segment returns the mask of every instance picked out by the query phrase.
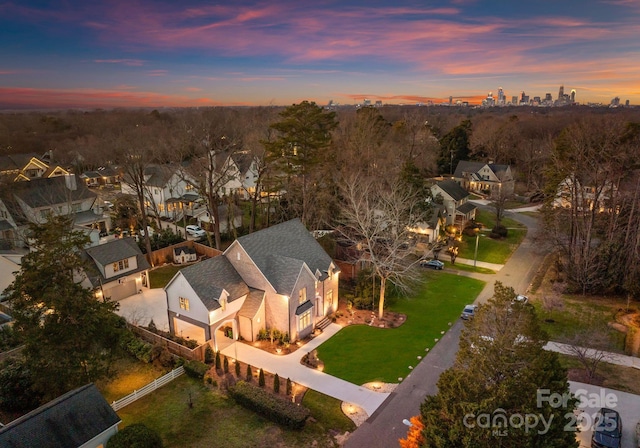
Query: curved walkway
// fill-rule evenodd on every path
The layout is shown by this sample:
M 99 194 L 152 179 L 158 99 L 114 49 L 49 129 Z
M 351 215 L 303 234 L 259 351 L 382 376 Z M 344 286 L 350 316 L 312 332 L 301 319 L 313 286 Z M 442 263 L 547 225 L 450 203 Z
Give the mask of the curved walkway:
M 320 334 L 291 354 L 285 355 L 274 355 L 245 343 L 234 343 L 222 350 L 221 353 L 230 358 L 236 358 L 242 362 L 278 375 L 282 378 L 289 378 L 296 383 L 337 399 L 361 407 L 370 417 L 390 394 L 373 391 L 311 368 L 302 365 L 300 361 L 303 356 L 320 345 L 329 338 L 343 328 L 336 324 L 331 324 Z

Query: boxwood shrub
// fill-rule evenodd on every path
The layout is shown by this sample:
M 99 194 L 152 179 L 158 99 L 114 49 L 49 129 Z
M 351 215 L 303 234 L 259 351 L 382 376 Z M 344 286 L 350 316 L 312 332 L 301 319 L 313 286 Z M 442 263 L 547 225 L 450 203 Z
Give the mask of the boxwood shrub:
M 306 408 L 274 395 L 261 388 L 248 383 L 244 381 L 238 381 L 229 391 L 230 395 L 234 398 L 236 402 L 246 408 L 252 410 L 273 421 L 293 429 L 301 429 L 304 425 L 306 420 L 310 415 L 310 411 Z
M 206 373 L 210 367 L 206 364 L 200 361 L 194 360 L 189 360 L 184 363 L 184 367 L 185 373 L 191 377 L 196 378 L 203 379 Z

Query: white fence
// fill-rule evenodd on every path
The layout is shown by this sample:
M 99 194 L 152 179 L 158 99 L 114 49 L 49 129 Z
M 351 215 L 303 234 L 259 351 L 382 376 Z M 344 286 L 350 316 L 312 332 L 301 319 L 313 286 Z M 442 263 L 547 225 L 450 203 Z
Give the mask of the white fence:
M 158 388 L 163 386 L 184 373 L 184 367 L 181 366 L 148 384 L 139 390 L 134 390 L 134 392 L 123 398 L 113 402 L 111 406 L 115 412 L 128 405 L 154 391 Z

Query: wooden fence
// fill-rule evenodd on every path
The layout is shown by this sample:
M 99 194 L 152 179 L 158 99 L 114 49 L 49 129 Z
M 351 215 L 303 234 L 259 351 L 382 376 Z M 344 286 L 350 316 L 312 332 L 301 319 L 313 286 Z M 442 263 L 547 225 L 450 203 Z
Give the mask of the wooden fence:
M 114 411 L 117 411 L 163 386 L 176 378 L 184 374 L 184 367 L 181 366 L 148 384 L 139 390 L 134 390 L 134 392 L 121 399 L 114 401 L 111 405 Z
M 153 344 L 159 344 L 166 348 L 171 353 L 186 359 L 193 360 L 204 361 L 205 357 L 205 350 L 208 343 L 203 344 L 193 349 L 191 349 L 171 340 L 143 328 L 132 325 L 128 325 L 130 329 L 142 339 Z
M 190 240 L 172 245 L 152 252 L 150 260 L 154 266 L 159 266 L 166 263 L 173 263 L 173 252 L 174 248 L 187 246 L 187 247 L 195 249 L 196 253 L 199 257 L 204 256 L 211 258 L 222 254 L 222 252 L 214 248 Z

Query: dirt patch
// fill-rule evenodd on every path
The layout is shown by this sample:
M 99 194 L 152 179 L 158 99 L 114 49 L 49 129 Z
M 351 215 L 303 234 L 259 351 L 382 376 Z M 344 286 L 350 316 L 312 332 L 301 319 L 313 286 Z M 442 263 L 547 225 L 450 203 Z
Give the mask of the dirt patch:
M 604 386 L 604 377 L 597 375 L 593 378 L 589 378 L 588 372 L 584 369 L 580 368 L 573 368 L 568 370 L 568 380 L 571 381 L 586 383 L 599 386 Z
M 625 351 L 628 355 L 635 356 L 640 356 L 640 312 L 636 312 L 625 313 L 627 312 L 621 312 L 616 316 L 617 324 L 625 327 L 626 338 L 625 343 Z

